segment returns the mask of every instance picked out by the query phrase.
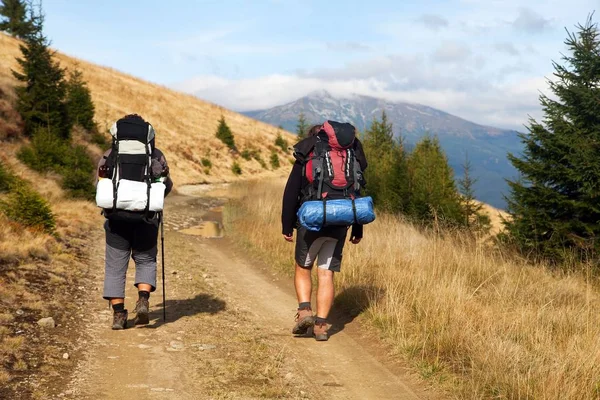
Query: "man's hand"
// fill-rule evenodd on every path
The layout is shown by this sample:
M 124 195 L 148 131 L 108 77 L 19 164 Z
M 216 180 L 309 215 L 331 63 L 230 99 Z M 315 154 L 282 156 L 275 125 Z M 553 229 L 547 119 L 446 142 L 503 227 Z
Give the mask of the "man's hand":
M 288 242 L 293 242 L 293 233 L 288 235 L 284 234 L 283 233 L 283 238 Z
M 362 239 L 363 238 L 360 238 L 352 237 L 350 240 L 351 243 L 355 244 L 355 245 L 360 243 Z

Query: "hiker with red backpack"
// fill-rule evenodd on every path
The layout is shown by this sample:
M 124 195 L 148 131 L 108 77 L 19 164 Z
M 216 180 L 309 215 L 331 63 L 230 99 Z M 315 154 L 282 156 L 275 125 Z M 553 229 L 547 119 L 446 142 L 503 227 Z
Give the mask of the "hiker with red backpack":
M 136 317 L 134 324 L 149 324 L 149 294 L 156 289 L 158 231 L 161 219 L 165 196 L 169 194 L 173 186 L 167 162 L 162 152 L 155 147 L 155 132 L 152 126 L 138 115 L 132 114 L 119 119 L 110 130 L 113 137 L 113 143 L 111 149 L 107 151 L 99 162 L 96 201 L 106 219 L 104 226 L 106 235 L 105 274 L 103 298 L 109 301 L 114 311 L 112 326 L 113 331 L 127 328 L 128 312 L 125 308 L 125 295 L 126 275 L 130 258 L 134 260 L 136 269 L 135 282 L 138 292 L 138 298 L 135 309 Z
M 349 227 L 351 226 L 350 243 L 359 244 L 363 236 L 363 225 L 374 220 L 373 204 L 370 198 L 361 196 L 361 190 L 365 184 L 363 172 L 368 166 L 361 143 L 356 136 L 356 128 L 350 124 L 328 121 L 322 125 L 312 127 L 308 137 L 294 146 L 294 155 L 296 159 L 286 185 L 283 199 L 282 218 L 282 231 L 285 241 L 293 242 L 293 229 L 297 228 L 295 252 L 295 276 L 294 281 L 299 305 L 292 334 L 305 335 L 311 328 L 317 341 L 328 341 L 327 318 L 334 301 L 334 273 L 340 271 L 343 251 Z M 312 284 L 311 273 L 315 260 L 318 268 L 317 313 L 313 314 L 311 303 Z

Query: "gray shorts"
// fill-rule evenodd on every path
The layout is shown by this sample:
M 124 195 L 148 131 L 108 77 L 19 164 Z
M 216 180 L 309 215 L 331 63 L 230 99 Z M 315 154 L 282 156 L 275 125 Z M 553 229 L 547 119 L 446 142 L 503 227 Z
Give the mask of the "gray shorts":
M 309 231 L 301 226 L 297 231 L 297 235 L 295 251 L 295 258 L 298 265 L 308 269 L 312 268 L 316 259 L 318 268 L 339 272 L 341 267 L 342 255 L 348 228 L 346 227 L 327 227 L 318 232 Z

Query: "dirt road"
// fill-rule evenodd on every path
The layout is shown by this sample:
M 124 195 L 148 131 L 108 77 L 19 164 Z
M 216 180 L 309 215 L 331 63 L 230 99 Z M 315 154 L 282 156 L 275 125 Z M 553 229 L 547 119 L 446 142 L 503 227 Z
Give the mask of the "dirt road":
M 166 211 L 167 299 L 167 323 L 162 322 L 162 294 L 160 286 L 151 298 L 151 322 L 149 326 L 117 331 L 108 330 L 111 313 L 106 303 L 100 299 L 103 273 L 103 240 L 99 231 L 93 260 L 97 260 L 96 289 L 92 295 L 86 335 L 88 344 L 70 384 L 59 397 L 73 399 L 121 399 L 125 398 L 182 399 L 233 398 L 237 399 L 270 398 L 391 399 L 413 399 L 434 398 L 407 377 L 395 374 L 361 344 L 361 338 L 346 329 L 336 333 L 327 343 L 316 342 L 313 338 L 293 338 L 290 332 L 296 305 L 291 280 L 278 278 L 262 266 L 254 265 L 251 258 L 225 238 L 207 238 L 197 235 L 203 233 L 219 234 L 214 226 L 201 223 L 218 218 L 214 211 L 220 201 L 184 196 L 171 197 Z M 128 278 L 127 309 L 133 310 L 136 297 L 132 284 L 132 267 Z

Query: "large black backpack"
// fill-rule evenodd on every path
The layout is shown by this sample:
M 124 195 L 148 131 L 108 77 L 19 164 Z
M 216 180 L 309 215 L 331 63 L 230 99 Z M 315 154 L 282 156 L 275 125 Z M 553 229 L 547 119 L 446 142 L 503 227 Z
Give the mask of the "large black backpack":
M 113 137 L 112 150 L 106 161 L 105 166 L 112 173 L 108 178 L 112 179 L 113 201 L 112 208 L 105 208 L 104 213 L 107 218 L 134 221 L 154 219 L 156 211 L 150 210 L 150 197 L 153 186 L 153 179 L 151 171 L 153 153 L 154 153 L 155 134 L 153 126 L 137 115 L 131 115 L 118 120 L 112 127 L 110 131 Z M 126 185 L 135 187 L 133 194 L 123 190 Z

